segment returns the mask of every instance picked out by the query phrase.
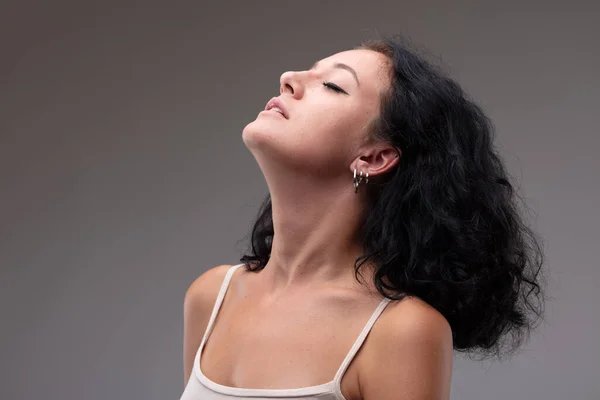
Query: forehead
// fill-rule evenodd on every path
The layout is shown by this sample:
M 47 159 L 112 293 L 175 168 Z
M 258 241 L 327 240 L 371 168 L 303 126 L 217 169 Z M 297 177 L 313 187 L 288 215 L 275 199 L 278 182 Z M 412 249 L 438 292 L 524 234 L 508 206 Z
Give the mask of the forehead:
M 379 52 L 366 49 L 354 49 L 333 54 L 318 61 L 318 68 L 328 67 L 336 63 L 343 63 L 355 70 L 359 80 L 361 89 L 379 94 L 384 92 L 389 84 L 387 57 Z

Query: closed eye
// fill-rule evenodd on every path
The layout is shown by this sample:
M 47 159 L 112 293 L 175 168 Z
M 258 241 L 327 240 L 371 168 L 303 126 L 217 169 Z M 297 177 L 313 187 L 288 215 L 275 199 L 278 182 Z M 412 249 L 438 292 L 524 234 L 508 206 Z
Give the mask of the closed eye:
M 332 83 L 328 82 L 323 82 L 323 85 L 332 90 L 336 92 L 347 94 L 347 92 L 346 92 L 338 86 Z

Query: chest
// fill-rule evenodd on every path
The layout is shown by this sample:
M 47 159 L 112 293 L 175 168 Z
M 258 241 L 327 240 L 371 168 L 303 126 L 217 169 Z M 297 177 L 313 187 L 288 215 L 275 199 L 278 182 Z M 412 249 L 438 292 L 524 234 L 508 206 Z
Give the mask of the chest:
M 231 297 L 228 304 L 224 302 L 216 318 L 209 336 L 202 350 L 200 362 L 201 371 L 211 380 L 222 385 L 245 388 L 288 389 L 320 385 L 332 381 L 375 307 L 372 301 L 327 301 L 323 298 L 300 301 L 278 302 L 267 307 L 258 307 L 251 304 L 236 302 Z M 353 358 L 341 381 L 342 392 L 348 400 L 359 399 L 358 374 L 361 351 Z

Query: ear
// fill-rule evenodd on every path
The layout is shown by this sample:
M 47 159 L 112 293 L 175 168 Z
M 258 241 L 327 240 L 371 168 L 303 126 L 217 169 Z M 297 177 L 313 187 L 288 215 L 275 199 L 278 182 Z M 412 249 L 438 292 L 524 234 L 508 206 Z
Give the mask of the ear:
M 385 174 L 398 164 L 402 153 L 399 148 L 385 144 L 386 145 L 379 144 L 379 145 L 368 148 L 352 163 L 350 170 L 353 172 L 355 167 L 358 175 L 362 169 L 364 176 L 368 171 L 369 178 Z

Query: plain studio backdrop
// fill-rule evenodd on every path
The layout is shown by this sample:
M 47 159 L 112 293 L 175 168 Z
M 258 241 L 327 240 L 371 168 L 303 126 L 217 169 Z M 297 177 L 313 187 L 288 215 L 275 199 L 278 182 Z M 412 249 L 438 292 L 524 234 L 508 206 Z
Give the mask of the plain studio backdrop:
M 183 390 L 182 341 L 184 291 L 204 271 L 221 263 L 237 264 L 259 205 L 268 190 L 260 170 L 241 140 L 241 131 L 279 90 L 279 76 L 286 70 L 307 68 L 315 61 L 379 35 L 403 34 L 438 59 L 496 123 L 496 142 L 529 208 L 527 219 L 543 238 L 551 280 L 545 320 L 518 355 L 507 361 L 476 362 L 456 354 L 451 392 L 453 400 L 553 399 L 591 400 L 600 398 L 600 272 L 598 268 L 600 178 L 598 114 L 600 93 L 600 10 L 596 2 L 500 1 L 303 1 L 171 2 L 109 0 L 100 2 L 2 2 L 0 10 L 0 396 L 2 400 L 61 399 L 178 399 Z

